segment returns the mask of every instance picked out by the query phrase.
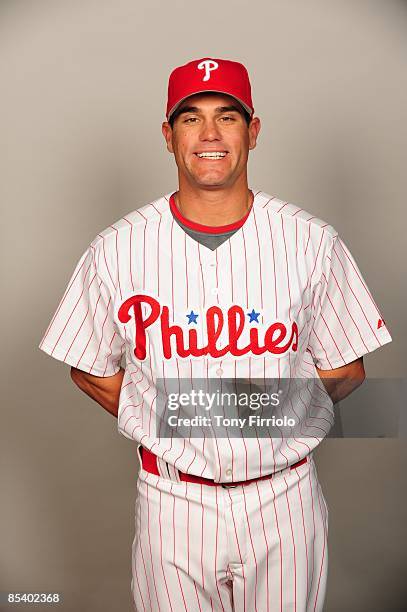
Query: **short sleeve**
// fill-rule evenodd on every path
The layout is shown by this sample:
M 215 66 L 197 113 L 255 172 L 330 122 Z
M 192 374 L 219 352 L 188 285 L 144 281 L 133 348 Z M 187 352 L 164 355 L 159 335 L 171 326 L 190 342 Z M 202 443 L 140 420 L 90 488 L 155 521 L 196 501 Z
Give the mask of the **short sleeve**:
M 352 255 L 340 237 L 334 236 L 330 251 L 326 256 L 320 281 L 315 291 L 312 305 L 313 313 L 309 338 L 308 349 L 313 357 L 316 366 L 323 370 L 333 369 L 343 366 L 380 347 L 392 340 L 383 317 L 370 292 Z
M 98 274 L 95 257 L 95 248 L 91 245 L 81 257 L 51 321 L 41 341 L 39 348 L 51 356 L 85 372 L 102 377 L 112 376 L 120 370 L 120 363 L 124 348 L 124 341 L 119 334 L 113 318 L 113 300 L 106 285 Z

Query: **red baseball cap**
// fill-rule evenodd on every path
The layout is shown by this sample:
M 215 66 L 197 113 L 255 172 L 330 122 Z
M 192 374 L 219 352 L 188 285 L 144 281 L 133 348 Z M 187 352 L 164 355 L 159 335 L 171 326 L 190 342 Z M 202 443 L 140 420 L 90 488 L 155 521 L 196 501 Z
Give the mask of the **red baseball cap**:
M 251 87 L 247 70 L 244 65 L 238 62 L 228 60 L 208 58 L 194 60 L 182 66 L 175 68 L 170 75 L 168 85 L 168 95 L 166 115 L 168 120 L 181 103 L 190 96 L 198 93 L 211 92 L 222 93 L 234 97 L 252 117 L 254 110 L 251 95 Z

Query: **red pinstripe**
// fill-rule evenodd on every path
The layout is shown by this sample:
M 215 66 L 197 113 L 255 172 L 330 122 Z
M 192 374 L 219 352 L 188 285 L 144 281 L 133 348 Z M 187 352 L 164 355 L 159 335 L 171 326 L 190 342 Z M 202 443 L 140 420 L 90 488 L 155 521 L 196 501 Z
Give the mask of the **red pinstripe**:
M 161 565 L 163 577 L 167 594 L 168 600 L 170 607 L 171 611 L 173 612 L 173 608 L 171 602 L 168 586 L 165 574 L 163 562 L 163 550 L 162 527 L 161 519 L 162 499 L 162 495 L 160 490 L 159 492 L 159 523 L 160 543 L 160 547 Z
M 259 450 L 259 475 L 262 476 L 263 474 L 262 468 L 263 464 L 262 459 L 262 455 L 260 441 L 257 432 L 257 427 L 256 429 L 256 434 L 257 442 Z M 249 377 L 248 375 L 249 381 L 249 397 L 251 394 L 251 379 L 252 381 L 251 372 L 251 359 L 249 356 Z M 246 479 L 248 479 L 248 473 L 247 471 L 248 465 L 246 462 Z
M 304 513 L 303 499 L 302 498 L 300 484 L 298 480 L 297 485 L 301 508 L 301 512 L 303 528 L 304 537 L 304 541 L 306 557 L 306 570 L 307 590 L 307 594 L 309 591 L 309 571 L 308 552 L 308 548 L 306 531 Z M 295 468 L 298 477 L 299 473 L 298 468 Z
M 229 244 L 230 262 L 230 268 L 231 286 L 231 297 L 233 303 L 235 298 L 234 299 L 233 280 L 233 272 L 232 257 L 231 242 L 229 241 L 228 240 Z
M 311 285 L 312 279 L 317 265 L 319 254 L 320 253 L 324 237 L 325 231 L 323 230 L 319 243 L 317 253 L 314 261 L 314 265 L 312 270 L 308 281 L 307 288 Z M 302 300 L 301 305 L 302 307 L 303 302 Z
M 185 451 L 185 446 L 186 442 L 184 437 L 183 440 L 183 447 L 180 454 L 178 455 L 174 461 L 174 467 L 178 467 L 180 460 L 182 457 Z M 178 393 L 180 393 L 181 389 L 181 380 L 179 370 L 179 362 L 177 358 L 176 360 L 177 371 L 178 385 Z M 178 432 L 178 427 L 176 427 L 176 431 Z
M 354 291 L 346 275 L 344 266 L 335 250 L 335 246 L 334 245 L 333 249 L 344 272 L 345 277 L 346 281 L 362 312 L 368 325 L 369 325 L 371 331 L 378 343 L 380 344 L 379 338 L 377 336 L 373 328 L 370 323 L 369 319 L 366 315 L 365 311 L 360 302 L 360 301 Z
M 276 494 L 273 485 L 272 478 L 269 482 L 271 487 L 273 495 L 273 504 L 274 512 L 276 523 L 279 542 L 280 558 L 280 612 L 284 611 L 283 610 L 283 561 L 282 544 L 282 540 L 280 531 L 278 518 L 276 506 Z
M 269 588 L 269 556 L 268 552 L 270 547 L 267 537 L 262 509 L 262 503 L 261 501 L 258 481 L 255 484 L 258 496 L 260 513 L 265 543 L 265 554 L 267 559 L 266 566 L 266 592 L 267 612 L 269 612 L 270 603 Z
M 175 520 L 175 501 L 176 497 L 174 496 L 172 497 L 173 503 L 173 515 L 172 513 L 173 519 L 173 564 L 176 569 L 178 580 L 179 585 L 181 592 L 184 605 L 185 609 L 186 612 L 188 612 L 188 610 L 186 604 L 184 593 L 181 582 L 178 567 L 175 562 L 176 537 Z M 173 486 L 171 482 L 171 488 L 170 492 L 172 493 L 172 490 Z
M 286 262 L 287 287 L 288 291 L 289 301 L 289 319 L 291 323 L 292 298 L 291 297 L 290 280 L 289 269 L 288 258 L 286 241 L 285 237 L 284 226 L 283 217 L 281 217 L 281 225 L 284 245 Z
M 347 333 L 345 327 L 344 327 L 336 309 L 329 295 L 328 291 L 326 291 L 326 296 L 332 308 L 335 313 L 337 320 L 343 332 L 346 337 L 348 343 L 354 353 L 356 359 L 358 356 Z M 326 283 L 327 284 L 328 284 L 326 276 L 323 272 L 322 275 Z
M 345 361 L 341 352 L 337 344 L 329 326 L 324 316 L 321 311 L 320 316 L 321 318 L 325 324 L 325 325 L 330 336 L 341 358 L 345 365 Z M 322 307 L 322 305 L 320 297 L 319 296 L 319 301 L 321 305 L 321 309 Z
M 199 609 L 202 612 L 202 610 L 199 599 L 197 590 L 195 580 L 194 583 L 195 593 L 197 598 Z
M 246 479 L 248 479 L 248 453 L 246 444 L 245 439 L 242 432 L 241 431 L 242 440 L 244 448 L 245 454 L 245 462 L 246 470 L 245 475 L 246 473 Z M 234 381 L 235 379 L 234 386 L 235 391 L 237 394 L 237 381 L 236 383 L 237 375 L 237 365 L 235 360 L 234 365 Z
M 172 313 L 173 321 L 175 321 L 175 316 L 174 295 L 174 269 L 173 260 L 174 262 L 173 253 L 173 237 L 174 219 L 172 220 L 171 229 L 171 249 L 170 253 L 171 271 L 171 285 L 172 307 Z
M 261 253 L 260 244 L 258 231 L 255 211 L 253 208 L 253 217 L 256 231 L 256 235 L 258 247 L 258 254 L 259 268 L 260 286 L 259 284 L 260 290 L 260 302 L 262 310 L 263 308 L 263 285 L 262 274 Z
M 82 328 L 85 321 L 89 312 L 89 305 L 88 307 L 77 331 L 74 336 L 72 341 L 67 350 L 66 354 L 67 356 L 70 352 L 72 347 L 79 333 Z M 94 279 L 96 278 L 96 273 L 90 282 L 89 289 L 92 284 Z
M 133 230 L 133 224 L 125 217 L 122 218 L 128 223 L 130 227 L 129 242 L 129 253 L 130 255 L 129 260 L 129 264 L 130 280 L 133 292 L 135 290 L 135 286 L 134 284 L 132 268 L 133 254 L 132 238 Z
M 186 238 L 187 234 L 185 234 L 184 247 L 185 260 L 185 264 L 186 292 L 186 300 L 187 310 L 189 310 L 189 302 L 188 283 L 188 262 L 186 246 Z
M 150 530 L 150 507 L 148 493 L 149 489 L 147 487 L 147 527 L 149 544 L 150 556 L 151 565 L 152 573 L 151 572 L 156 597 L 158 609 L 160 610 L 159 600 L 158 595 L 156 583 L 154 567 L 152 551 L 151 544 L 151 540 L 152 538 Z
M 249 517 L 248 518 L 247 506 L 246 502 L 245 487 L 242 487 L 242 491 L 243 495 L 245 511 L 249 536 L 252 548 L 255 566 L 255 581 L 254 604 L 254 608 L 256 612 L 257 612 L 257 591 L 258 575 L 257 560 L 251 531 Z
M 69 322 L 75 310 L 81 299 L 84 292 L 84 287 L 78 299 L 75 304 L 75 305 L 68 318 L 62 330 L 62 331 L 58 337 L 52 350 L 51 355 L 52 355 L 56 347 L 60 341 Z M 86 277 L 91 266 L 92 265 L 89 265 L 85 274 L 85 279 Z M 67 351 L 66 354 L 67 355 L 69 351 Z
M 286 486 L 286 496 L 287 506 L 289 517 L 290 526 L 292 539 L 293 548 L 294 562 L 294 612 L 296 611 L 297 607 L 297 573 L 296 550 L 295 541 L 292 523 L 292 518 L 290 506 L 288 496 L 288 486 L 285 476 L 284 479 Z
M 317 491 L 318 497 L 318 501 L 324 527 L 324 535 L 323 548 L 321 564 L 319 576 L 318 581 L 317 593 L 316 595 L 314 607 L 314 611 L 317 609 L 318 599 L 320 584 L 325 556 L 325 546 L 327 534 L 326 533 L 326 526 L 325 521 L 324 514 L 321 507 L 320 494 L 318 489 Z
M 247 259 L 246 244 L 244 230 L 242 227 L 242 234 L 244 249 L 245 272 L 246 290 L 246 308 L 250 307 L 249 306 L 248 293 L 248 278 Z
M 157 255 L 156 253 L 157 261 L 157 295 L 160 295 L 160 259 L 159 255 L 160 239 L 160 231 L 161 219 L 161 215 L 160 215 L 157 232 Z
M 205 297 L 206 293 L 205 292 L 205 285 L 204 280 L 203 269 L 201 259 L 200 249 L 200 245 L 201 244 L 197 243 L 198 257 L 200 266 L 202 282 L 203 294 L 203 308 L 205 308 L 205 301 L 206 303 Z
M 79 364 L 82 360 L 83 356 L 87 349 L 92 338 L 94 334 L 94 328 L 93 326 L 91 333 L 87 342 L 79 358 L 78 362 Z M 101 296 L 99 293 L 99 295 L 96 303 L 94 312 L 92 316 L 92 322 L 96 321 L 95 320 L 96 313 Z M 100 294 L 100 289 L 102 282 L 100 282 L 99 287 L 99 292 Z
M 277 294 L 278 296 L 277 289 L 277 276 L 276 272 L 275 255 L 274 248 L 273 233 L 272 231 L 270 219 L 269 212 L 267 211 L 269 227 L 272 248 L 273 260 L 274 277 L 275 299 L 275 315 L 278 320 L 278 307 Z
M 145 222 L 143 232 L 143 246 L 142 250 L 143 256 L 143 270 L 142 283 L 142 287 L 145 287 L 145 250 L 146 252 L 145 244 L 145 240 L 147 223 L 147 219 L 140 211 L 140 210 L 135 211 L 142 217 Z
M 143 596 L 142 597 L 142 592 L 140 586 L 140 582 L 139 584 L 137 569 L 136 565 L 134 565 L 135 575 L 138 588 L 138 590 L 142 603 L 144 612 L 146 612 L 146 609 Z
M 312 549 L 312 558 L 311 569 L 312 567 L 311 583 L 313 582 L 314 574 L 315 552 L 315 543 L 316 529 L 315 520 L 314 499 L 312 489 L 311 475 L 311 471 L 309 471 L 308 478 L 310 487 L 311 503 L 312 514 L 313 526 Z
M 152 609 L 152 604 L 150 590 L 148 577 L 144 556 L 142 544 L 141 539 L 140 542 L 140 549 L 142 560 L 144 570 L 145 580 L 146 585 L 147 589 L 148 598 L 150 606 L 150 609 Z M 141 526 L 141 504 L 140 506 L 140 528 Z
M 186 483 L 186 494 L 185 498 L 187 502 L 187 559 L 188 575 L 190 572 L 190 545 L 189 547 L 190 539 L 189 533 L 190 523 L 190 504 L 187 493 L 188 493 L 188 483 Z
M 296 257 L 298 257 L 298 219 L 296 219 L 295 222 L 295 241 Z
M 103 376 L 105 376 L 107 370 L 109 358 L 112 354 L 112 349 L 111 347 L 114 339 L 116 335 L 116 333 L 114 333 L 111 340 L 109 344 L 110 354 L 109 352 L 106 356 L 106 363 L 105 368 L 103 374 Z
M 66 300 L 69 296 L 71 287 L 73 286 L 77 278 L 80 274 L 83 268 L 86 263 L 86 258 L 85 258 L 75 274 L 68 285 L 68 286 L 56 311 L 51 320 L 45 332 L 42 340 L 39 346 L 40 348 L 44 343 L 44 341 L 48 334 L 55 320 Z
M 286 202 L 284 202 L 283 206 L 282 206 L 278 209 L 277 213 L 280 213 L 282 209 L 286 206 L 287 206 L 288 203 Z
M 263 206 L 263 208 L 266 208 L 269 204 L 271 201 L 275 199 L 274 195 L 273 197 L 270 198 Z
M 351 313 L 349 309 L 345 298 L 343 292 L 333 271 L 331 269 L 331 273 L 335 281 L 339 291 L 341 293 L 343 300 L 344 305 L 358 332 L 361 340 L 364 345 L 366 349 L 368 352 L 368 348 L 365 343 L 359 327 L 356 322 Z
M 349 252 L 345 244 L 340 240 L 340 245 L 343 253 L 349 262 L 358 278 L 361 284 L 364 288 L 367 295 L 372 305 L 375 309 L 378 315 L 381 317 L 381 314 L 376 304 L 372 298 L 370 291 L 367 286 L 363 279 L 358 270 L 355 266 L 353 262 Z
M 225 610 L 219 589 L 217 577 L 218 573 L 217 569 L 218 549 L 218 540 L 219 518 L 219 512 L 217 509 L 216 514 L 216 528 L 215 535 L 215 556 L 214 554 L 215 568 L 214 567 L 215 575 L 216 587 L 218 594 L 219 598 L 219 602 L 223 611 Z M 216 507 L 218 509 L 218 494 L 217 487 L 215 487 Z
M 105 239 L 103 236 L 102 243 L 103 255 L 106 268 L 107 271 L 112 285 L 113 286 L 114 286 L 116 290 L 117 288 L 113 280 L 107 261 L 105 247 Z
M 311 226 L 312 225 L 308 224 L 308 237 L 307 242 L 304 253 L 304 257 L 306 255 L 310 239 Z
M 118 243 L 118 232 L 117 228 L 112 225 L 110 226 L 115 232 L 115 240 L 116 258 L 117 278 L 117 286 L 118 286 L 121 299 L 122 299 L 122 293 L 120 281 L 120 264 L 119 260 Z
M 109 302 L 108 302 L 106 314 L 102 326 L 102 332 L 97 351 L 93 362 L 91 368 L 93 368 L 96 361 L 98 357 L 99 353 L 102 343 L 104 335 L 104 328 L 107 321 L 109 312 L 110 299 L 109 297 Z M 79 365 L 79 364 L 80 363 L 76 364 Z

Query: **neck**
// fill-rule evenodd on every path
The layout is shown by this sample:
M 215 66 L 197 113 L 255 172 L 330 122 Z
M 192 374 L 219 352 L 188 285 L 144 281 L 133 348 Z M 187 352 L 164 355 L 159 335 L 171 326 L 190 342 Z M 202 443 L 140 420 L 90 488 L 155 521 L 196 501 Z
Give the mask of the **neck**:
M 210 226 L 221 226 L 233 223 L 241 219 L 251 207 L 253 199 L 253 193 L 249 190 L 246 179 L 241 185 L 236 184 L 230 187 L 222 188 L 203 189 L 198 187 L 187 184 L 185 185 L 180 182 L 179 189 L 175 195 L 175 202 L 182 215 L 186 218 L 199 224 Z

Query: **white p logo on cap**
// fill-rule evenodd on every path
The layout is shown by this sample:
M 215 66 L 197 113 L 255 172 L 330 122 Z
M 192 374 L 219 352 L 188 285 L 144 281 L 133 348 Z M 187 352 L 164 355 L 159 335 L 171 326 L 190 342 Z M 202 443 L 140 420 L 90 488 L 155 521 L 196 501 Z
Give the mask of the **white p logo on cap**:
M 207 81 L 209 80 L 211 71 L 215 70 L 219 67 L 217 62 L 213 60 L 204 60 L 198 64 L 197 68 L 201 70 L 205 69 L 205 74 L 203 78 L 203 81 Z

